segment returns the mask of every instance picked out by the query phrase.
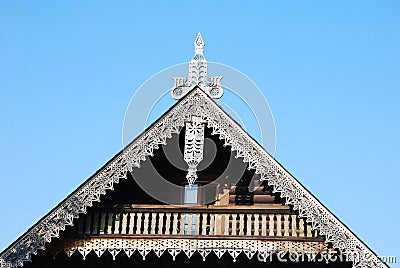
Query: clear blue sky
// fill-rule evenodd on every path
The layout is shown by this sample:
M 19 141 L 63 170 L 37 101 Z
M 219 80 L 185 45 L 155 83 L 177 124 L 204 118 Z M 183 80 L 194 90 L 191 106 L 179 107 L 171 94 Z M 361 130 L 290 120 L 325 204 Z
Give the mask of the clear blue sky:
M 379 255 L 396 255 L 400 263 L 400 239 L 398 206 L 400 202 L 399 149 L 400 123 L 400 1 L 239 1 L 183 1 L 179 3 L 119 1 L 113 4 L 105 1 L 37 1 L 33 2 L 1 1 L 0 6 L 0 117 L 1 121 L 0 142 L 0 251 L 6 247 L 120 150 L 122 126 L 125 110 L 135 90 L 151 75 L 169 66 L 189 60 L 193 53 L 192 41 L 199 30 L 205 39 L 207 59 L 230 65 L 244 72 L 261 88 L 269 103 L 275 118 L 277 134 L 277 159 Z

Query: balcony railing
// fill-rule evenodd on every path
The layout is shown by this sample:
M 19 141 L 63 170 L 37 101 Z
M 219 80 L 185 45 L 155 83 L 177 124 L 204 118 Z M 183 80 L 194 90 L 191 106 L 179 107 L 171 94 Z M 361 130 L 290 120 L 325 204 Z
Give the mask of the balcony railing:
M 122 236 L 128 235 L 133 236 L 152 236 L 156 237 L 175 236 L 227 236 L 224 238 L 233 237 L 265 237 L 318 238 L 318 234 L 311 230 L 311 226 L 304 221 L 289 210 L 263 209 L 223 209 L 183 207 L 178 208 L 154 207 L 131 208 L 110 208 L 94 209 L 88 212 L 88 214 L 79 218 L 77 226 L 70 235 L 87 236 L 115 235 Z

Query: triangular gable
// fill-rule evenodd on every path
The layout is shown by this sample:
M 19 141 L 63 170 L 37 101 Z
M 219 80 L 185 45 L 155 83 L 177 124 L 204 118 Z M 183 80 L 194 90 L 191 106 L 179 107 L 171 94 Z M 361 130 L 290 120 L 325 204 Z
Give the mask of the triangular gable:
M 32 254 L 36 254 L 38 249 L 45 249 L 45 242 L 51 242 L 52 238 L 59 237 L 60 230 L 65 230 L 66 225 L 73 225 L 74 218 L 78 218 L 80 213 L 86 213 L 86 209 L 96 202 L 100 202 L 100 196 L 113 189 L 113 184 L 126 177 L 126 173 L 140 167 L 141 161 L 145 161 L 147 156 L 153 156 L 153 150 L 164 144 L 174 134 L 178 134 L 185 122 L 190 120 L 191 116 L 199 116 L 207 122 L 207 126 L 213 130 L 213 134 L 218 134 L 232 150 L 237 152 L 237 157 L 242 157 L 243 161 L 248 163 L 250 169 L 255 169 L 256 174 L 260 175 L 261 180 L 268 180 L 268 185 L 272 185 L 275 192 L 279 192 L 286 200 L 286 205 L 292 205 L 294 210 L 298 211 L 300 217 L 304 217 L 320 234 L 326 236 L 326 242 L 330 242 L 344 254 L 351 258 L 355 267 L 387 267 L 387 265 L 339 220 L 317 199 L 272 157 L 231 118 L 203 91 L 198 87 L 196 87 L 184 97 L 134 141 L 118 154 L 49 213 L 6 249 L 0 256 L 0 267 L 11 267 L 22 266 L 24 261 L 29 261 Z

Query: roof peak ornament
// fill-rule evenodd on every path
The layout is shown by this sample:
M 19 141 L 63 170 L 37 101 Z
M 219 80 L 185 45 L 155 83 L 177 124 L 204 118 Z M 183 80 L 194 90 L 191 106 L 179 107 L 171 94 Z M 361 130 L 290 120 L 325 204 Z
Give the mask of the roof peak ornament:
M 204 50 L 205 42 L 204 42 L 200 33 L 201 32 L 199 32 L 194 42 L 195 52 L 195 57 L 194 55 L 193 59 L 196 59 L 196 56 L 198 56 L 201 58 L 199 59 L 205 60 L 204 54 Z
M 192 59 L 189 63 L 188 77 L 173 77 L 174 82 L 174 86 L 171 92 L 171 96 L 175 99 L 180 99 L 184 96 L 196 86 L 199 86 L 206 94 L 212 98 L 216 99 L 220 98 L 223 94 L 223 89 L 221 85 L 220 86 L 220 81 L 224 76 L 209 77 L 207 82 L 207 77 L 208 65 L 207 61 L 204 55 L 204 49 L 205 43 L 199 31 L 194 42 L 195 53 Z

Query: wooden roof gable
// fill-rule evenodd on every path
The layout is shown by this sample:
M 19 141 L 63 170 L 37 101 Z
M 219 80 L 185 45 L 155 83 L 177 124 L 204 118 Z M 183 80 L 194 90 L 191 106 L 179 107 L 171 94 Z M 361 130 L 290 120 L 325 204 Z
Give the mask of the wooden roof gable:
M 122 179 L 126 179 L 127 173 L 140 166 L 141 162 L 146 160 L 146 157 L 153 155 L 153 150 L 158 149 L 160 145 L 166 144 L 168 138 L 177 133 L 192 116 L 199 116 L 204 120 L 209 128 L 223 140 L 245 163 L 259 175 L 261 180 L 267 180 L 268 184 L 286 200 L 286 204 L 292 206 L 295 211 L 308 222 L 336 248 L 345 254 L 353 256 L 353 263 L 355 267 L 387 267 L 372 250 L 371 250 L 336 217 L 275 159 L 214 102 L 201 88 L 195 86 L 192 90 L 124 149 L 115 156 L 91 177 L 1 253 L 0 262 L 0 267 L 13 267 L 22 266 L 24 261 L 29 261 L 32 254 L 36 254 L 38 249 L 45 249 L 46 243 L 51 242 L 53 238 L 59 237 L 59 233 L 69 225 L 73 225 L 74 218 L 78 218 L 81 213 L 86 213 L 87 208 L 100 201 L 101 196 L 107 194 L 107 190 L 113 190 L 113 185 Z

